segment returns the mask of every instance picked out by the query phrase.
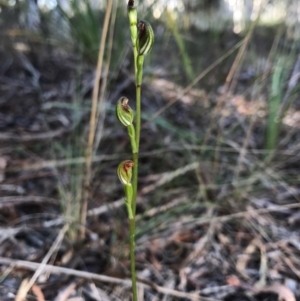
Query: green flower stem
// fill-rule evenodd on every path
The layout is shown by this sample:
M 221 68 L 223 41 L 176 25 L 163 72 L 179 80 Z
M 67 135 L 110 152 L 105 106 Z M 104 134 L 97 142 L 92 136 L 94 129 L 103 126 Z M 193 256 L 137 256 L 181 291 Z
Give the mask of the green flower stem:
M 134 164 L 133 171 L 133 195 L 132 208 L 133 214 L 135 217 L 136 209 L 137 194 L 138 182 L 138 169 L 139 147 L 140 142 L 141 120 L 141 90 L 143 71 L 144 55 L 139 55 L 137 59 L 137 63 L 136 84 L 136 126 L 135 131 L 136 147 L 136 151 L 137 152 L 133 151 L 133 160 Z
M 129 220 L 134 218 L 132 208 L 133 191 L 132 186 L 131 184 L 127 184 L 129 185 L 124 185 L 124 188 L 126 196 L 126 205 L 128 213 Z
M 132 123 L 131 125 L 127 126 L 128 134 L 130 138 L 131 145 L 132 151 L 132 153 L 136 153 L 138 152 L 137 147 L 136 140 L 135 129 Z
M 133 158 L 132 184 L 133 186 L 131 203 L 127 201 L 127 206 L 130 206 L 129 212 L 131 208 L 131 215 L 129 214 L 130 230 L 130 250 L 131 272 L 132 285 L 133 301 L 137 301 L 136 273 L 135 268 L 135 227 L 136 205 L 137 199 L 138 177 L 138 169 L 139 149 L 141 125 L 141 90 L 143 71 L 144 56 L 150 52 L 152 48 L 154 40 L 154 34 L 151 25 L 146 21 L 140 21 L 137 24 L 137 11 L 134 5 L 134 0 L 128 0 L 128 14 L 130 26 L 131 39 L 133 48 L 135 73 L 136 89 L 136 114 L 135 127 L 131 124 L 127 126 L 129 136 L 130 136 Z M 128 111 L 127 102 L 123 100 L 123 105 L 122 110 Z M 128 119 L 127 114 L 125 122 Z M 123 117 L 123 111 L 121 116 L 119 117 Z M 122 120 L 124 118 L 118 118 Z
M 138 51 L 136 46 L 136 44 L 134 48 L 133 47 L 134 60 L 135 74 L 137 74 L 137 69 L 138 71 L 137 66 Z
M 133 192 L 132 205 L 132 209 L 133 214 L 134 218 L 136 214 L 136 210 L 137 192 L 138 168 L 138 152 L 134 153 L 133 154 L 133 160 L 134 164 L 133 171 Z
M 131 127 L 127 127 L 129 136 L 130 136 L 133 158 L 134 165 L 133 166 L 133 188 L 132 203 L 131 201 L 130 206 L 132 217 L 129 217 L 130 229 L 130 256 L 131 268 L 132 290 L 132 297 L 133 301 L 138 301 L 137 294 L 136 276 L 135 261 L 135 223 L 136 203 L 137 193 L 138 159 L 139 142 L 140 132 L 140 112 L 141 114 L 140 97 L 136 99 L 137 105 L 137 112 L 136 119 L 139 126 L 134 129 L 133 124 Z M 137 12 L 134 6 L 134 1 L 129 0 L 128 5 L 128 14 L 130 26 L 131 37 L 133 49 L 134 59 L 134 66 L 136 82 L 137 82 L 137 77 L 138 71 L 137 67 L 138 51 L 138 47 L 137 16 Z M 128 208 L 128 212 L 130 211 Z
M 135 261 L 135 219 L 133 218 L 131 219 L 129 219 L 130 227 L 130 253 L 131 271 L 132 287 L 133 301 L 138 301 L 137 296 L 136 274 Z
M 137 59 L 137 65 L 136 84 L 136 136 L 137 152 L 139 152 L 140 135 L 141 125 L 141 90 L 143 71 L 144 55 L 139 55 Z
M 132 210 L 132 199 L 133 193 L 131 184 L 129 185 L 124 185 L 127 201 L 126 199 L 126 204 L 128 212 L 129 221 L 130 227 L 130 253 L 131 271 L 132 287 L 133 301 L 137 301 L 137 291 L 136 278 L 135 257 L 135 219 Z
M 141 88 L 142 82 L 143 72 L 144 56 L 145 55 L 139 55 L 137 59 L 137 76 L 136 83 L 137 87 Z

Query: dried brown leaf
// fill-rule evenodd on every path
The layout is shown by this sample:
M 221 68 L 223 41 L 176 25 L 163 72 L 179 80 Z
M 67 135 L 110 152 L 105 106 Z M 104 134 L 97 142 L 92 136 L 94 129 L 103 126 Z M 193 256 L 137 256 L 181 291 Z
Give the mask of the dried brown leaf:
M 45 301 L 44 295 L 41 289 L 38 285 L 34 284 L 31 289 L 32 289 L 32 291 L 35 295 L 36 296 L 38 301 Z
M 231 275 L 226 278 L 226 283 L 231 286 L 241 286 L 241 282 L 239 278 L 235 275 Z

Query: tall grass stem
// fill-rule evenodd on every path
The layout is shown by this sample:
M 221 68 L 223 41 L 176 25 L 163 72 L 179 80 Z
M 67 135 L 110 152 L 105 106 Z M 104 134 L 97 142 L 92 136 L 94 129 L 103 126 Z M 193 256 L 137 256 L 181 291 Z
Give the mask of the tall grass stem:
M 99 85 L 101 74 L 102 67 L 105 48 L 106 39 L 108 31 L 109 24 L 112 8 L 113 0 L 108 0 L 107 7 L 103 27 L 99 50 L 94 84 L 92 98 L 92 104 L 90 116 L 89 130 L 88 141 L 86 149 L 86 166 L 84 184 L 83 194 L 81 206 L 81 224 L 84 225 L 86 221 L 87 211 L 87 207 L 88 201 L 90 197 L 90 189 L 92 177 L 92 173 L 91 166 L 93 154 L 93 148 L 96 129 L 97 121 L 98 96 L 99 92 Z M 85 229 L 83 226 L 80 234 L 80 238 L 84 240 L 85 234 Z
M 95 152 L 98 149 L 101 139 L 103 131 L 103 126 L 105 118 L 105 100 L 107 89 L 107 83 L 109 76 L 108 77 L 109 72 L 112 54 L 113 45 L 116 19 L 117 11 L 117 5 L 114 5 L 112 9 L 111 18 L 109 29 L 108 37 L 107 50 L 106 62 L 105 64 L 103 73 L 104 75 L 101 87 L 99 99 L 99 103 L 97 111 L 97 127 L 95 135 L 96 135 L 93 148 Z

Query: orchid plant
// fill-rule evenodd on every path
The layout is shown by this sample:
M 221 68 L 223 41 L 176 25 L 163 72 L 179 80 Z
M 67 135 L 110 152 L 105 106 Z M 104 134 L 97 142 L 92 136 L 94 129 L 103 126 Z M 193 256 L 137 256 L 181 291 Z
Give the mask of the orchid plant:
M 120 163 L 117 169 L 117 173 L 125 191 L 125 203 L 128 214 L 130 229 L 130 252 L 131 272 L 133 301 L 137 301 L 136 271 L 135 266 L 135 221 L 138 183 L 138 171 L 139 151 L 141 124 L 141 91 L 143 71 L 144 57 L 151 51 L 154 41 L 154 33 L 150 23 L 144 20 L 137 21 L 137 10 L 134 4 L 134 0 L 128 0 L 128 14 L 134 59 L 135 80 L 136 88 L 136 117 L 128 102 L 130 101 L 125 97 L 121 97 L 118 101 L 116 107 L 116 115 L 121 124 L 125 126 L 127 129 L 130 140 L 132 152 L 132 160 L 126 160 Z

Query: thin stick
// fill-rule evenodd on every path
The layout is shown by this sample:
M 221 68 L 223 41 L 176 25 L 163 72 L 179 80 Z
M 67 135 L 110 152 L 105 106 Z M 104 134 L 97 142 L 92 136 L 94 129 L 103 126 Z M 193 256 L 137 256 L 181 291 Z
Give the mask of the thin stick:
M 92 105 L 90 119 L 90 124 L 89 131 L 88 142 L 86 150 L 86 170 L 84 184 L 84 189 L 81 207 L 81 224 L 84 225 L 86 221 L 87 211 L 87 207 L 88 201 L 90 197 L 90 187 L 92 178 L 91 169 L 92 160 L 93 154 L 93 148 L 96 126 L 96 121 L 98 102 L 99 84 L 101 73 L 104 54 L 106 40 L 111 13 L 113 0 L 108 0 L 107 7 L 104 21 L 102 34 L 101 38 L 97 65 L 94 85 L 92 97 Z M 86 228 L 82 227 L 80 233 L 80 238 L 84 240 L 85 233 L 85 229 Z
M 61 230 L 55 241 L 42 261 L 38 266 L 34 274 L 24 288 L 20 291 L 18 293 L 16 297 L 16 301 L 20 301 L 24 299 L 30 289 L 36 281 L 45 268 L 46 264 L 49 260 L 52 255 L 58 247 L 63 239 L 64 236 L 70 225 L 66 224 Z
M 84 271 L 80 271 L 68 268 L 60 267 L 46 264 L 44 267 L 44 271 L 45 271 L 57 274 L 62 274 L 80 277 L 91 280 L 91 279 L 109 283 L 121 284 L 127 286 L 131 284 L 131 281 L 128 279 L 123 279 L 109 276 L 101 275 L 89 272 Z M 199 292 L 191 293 L 186 293 L 156 285 L 157 284 L 147 281 L 140 281 L 136 282 L 145 288 L 152 289 L 160 293 L 177 297 L 177 298 L 181 298 L 196 301 L 218 301 L 217 299 L 213 299 L 199 296 Z M 35 271 L 39 267 L 39 263 L 27 261 L 19 260 L 15 260 L 10 258 L 0 257 L 0 264 L 13 264 L 15 267 L 24 268 Z

